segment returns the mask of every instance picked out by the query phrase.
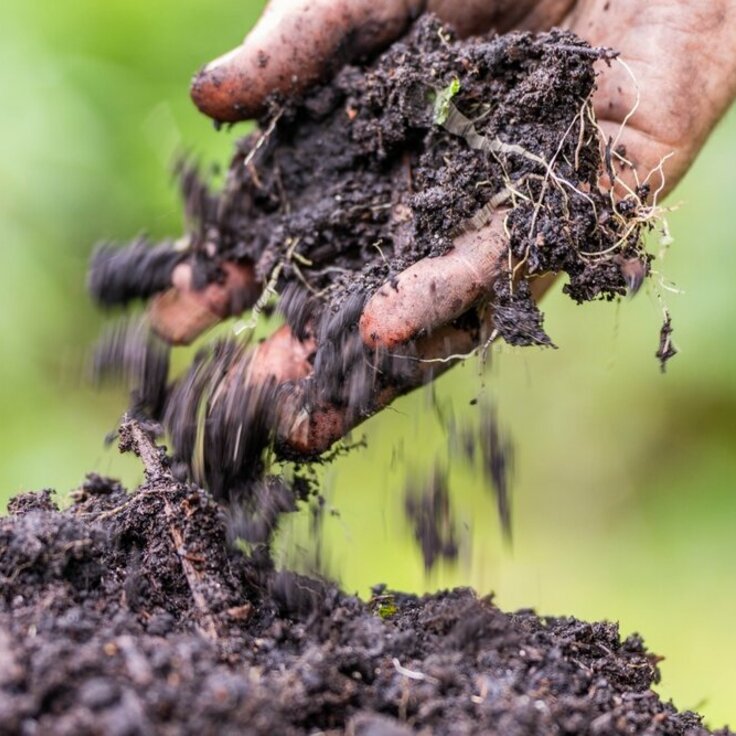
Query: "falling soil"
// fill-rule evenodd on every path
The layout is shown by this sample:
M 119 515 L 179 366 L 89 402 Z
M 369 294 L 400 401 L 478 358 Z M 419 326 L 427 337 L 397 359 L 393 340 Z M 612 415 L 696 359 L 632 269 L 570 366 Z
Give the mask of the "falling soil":
M 127 424 L 121 432 L 123 446 L 140 454 L 147 468 L 147 482 L 130 496 L 116 483 L 93 475 L 74 495 L 73 505 L 60 512 L 50 491 L 16 497 L 0 524 L 0 733 L 12 735 L 183 734 L 352 734 L 363 736 L 426 734 L 583 735 L 631 734 L 701 736 L 709 733 L 698 716 L 662 702 L 650 687 L 659 680 L 657 657 L 647 652 L 638 636 L 621 639 L 616 624 L 583 622 L 570 618 L 541 618 L 529 610 L 508 614 L 465 588 L 417 598 L 377 586 L 367 603 L 340 591 L 336 586 L 273 569 L 267 554 L 237 552 L 229 542 L 223 511 L 203 490 L 174 479 L 167 460 L 137 424 Z
M 421 549 L 426 571 L 430 571 L 439 559 L 454 560 L 458 557 L 457 525 L 453 514 L 447 476 L 440 467 L 435 466 L 429 478 L 423 487 L 417 487 L 413 478 L 407 487 L 405 497 L 405 514 L 411 525 L 415 539 Z
M 660 331 L 660 340 L 658 349 L 656 355 L 659 361 L 662 372 L 665 372 L 667 364 L 678 352 L 672 341 L 672 336 L 673 330 L 671 317 L 666 311 L 664 322 Z
M 181 169 L 188 227 L 185 238 L 154 245 L 140 239 L 124 250 L 105 246 L 97 250 L 90 271 L 90 290 L 102 305 L 126 304 L 169 288 L 174 267 L 186 261 L 192 268 L 195 289 L 225 280 L 227 263 L 252 268 L 263 293 L 253 312 L 269 307 L 269 296 L 280 295 L 277 307 L 296 336 L 313 339 L 312 373 L 299 396 L 306 409 L 327 404 L 360 419 L 376 411 L 375 397 L 387 389 L 398 395 L 416 386 L 405 361 L 376 354 L 358 338 L 358 321 L 365 303 L 377 290 L 419 259 L 447 254 L 457 236 L 502 217 L 509 237 L 508 267 L 455 325 L 482 342 L 479 314 L 491 307 L 493 333 L 516 345 L 551 345 L 529 283 L 547 273 L 567 273 L 564 291 L 579 302 L 634 293 L 648 274 L 650 257 L 643 248 L 642 234 L 651 222 L 646 185 L 616 201 L 601 178 L 602 171 L 610 184 L 627 165 L 626 152 L 601 136 L 590 99 L 595 88 L 594 62 L 615 63 L 615 52 L 592 48 L 569 32 L 557 30 L 544 34 L 515 33 L 459 40 L 432 16 L 425 16 L 400 40 L 376 58 L 344 67 L 331 81 L 310 89 L 298 100 L 273 99 L 257 131 L 239 141 L 223 187 L 215 192 L 191 165 Z M 194 459 L 196 430 L 182 420 L 199 414 L 216 377 L 227 371 L 228 361 L 245 361 L 242 348 L 222 346 L 197 361 L 191 373 L 167 396 L 142 396 L 165 422 L 179 454 L 190 465 Z M 201 477 L 212 487 L 234 483 L 266 445 L 273 418 L 262 414 L 279 396 L 252 397 L 245 412 L 254 419 L 251 427 L 224 426 L 227 416 L 212 417 L 220 434 L 199 453 L 206 468 Z M 221 441 L 237 434 L 247 451 L 218 478 L 210 477 L 219 460 L 234 455 Z
M 513 463 L 513 444 L 511 438 L 499 425 L 496 407 L 484 397 L 479 401 L 474 399 L 471 404 L 480 408 L 476 419 L 465 416 L 457 418 L 452 406 L 442 409 L 434 396 L 435 407 L 442 425 L 447 430 L 450 460 L 456 462 L 476 477 L 481 477 L 487 489 L 493 496 L 502 534 L 506 542 L 510 544 L 512 539 L 511 490 Z M 405 515 L 423 558 L 426 572 L 430 572 L 439 560 L 455 561 L 459 554 L 460 526 L 458 522 L 447 470 L 441 462 L 436 461 L 425 478 L 426 469 L 419 469 L 409 474 L 404 493 L 404 509 Z

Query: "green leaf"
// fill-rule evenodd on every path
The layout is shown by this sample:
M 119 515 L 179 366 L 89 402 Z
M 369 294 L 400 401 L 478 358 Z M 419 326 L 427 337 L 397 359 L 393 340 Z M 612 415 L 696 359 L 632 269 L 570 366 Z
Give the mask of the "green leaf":
M 434 104 L 434 123 L 438 125 L 444 125 L 449 115 L 453 98 L 457 95 L 461 87 L 459 79 L 453 79 L 449 85 L 443 89 L 437 92 Z

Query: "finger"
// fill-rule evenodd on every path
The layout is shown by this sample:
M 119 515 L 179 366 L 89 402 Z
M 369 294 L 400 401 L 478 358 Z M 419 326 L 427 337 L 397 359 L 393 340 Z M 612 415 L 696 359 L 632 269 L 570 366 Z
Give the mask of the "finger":
M 251 384 L 257 384 L 295 382 L 306 378 L 312 370 L 311 360 L 315 349 L 314 339 L 301 340 L 294 336 L 290 328 L 284 325 L 254 349 L 253 357 L 248 370 L 247 381 Z
M 371 412 L 358 413 L 326 403 L 308 407 L 306 384 L 303 380 L 292 387 L 288 393 L 282 393 L 277 430 L 277 448 L 284 456 L 313 457 L 323 453 L 366 419 L 389 405 L 399 397 L 433 381 L 478 348 L 488 343 L 494 329 L 492 309 L 486 307 L 479 327 L 473 330 L 448 324 L 441 326 L 406 350 L 403 356 L 396 355 L 393 361 L 406 360 L 401 379 L 388 387 L 377 390 Z M 557 279 L 553 273 L 529 280 L 530 288 L 535 301 L 539 301 Z
M 230 122 L 254 117 L 262 112 L 265 98 L 275 92 L 290 96 L 319 79 L 331 68 L 336 68 L 352 58 L 381 47 L 398 36 L 418 13 L 422 4 L 421 0 L 273 0 L 241 46 L 210 63 L 194 78 L 191 90 L 192 99 L 201 111 L 219 121 Z
M 147 299 L 170 286 L 173 272 L 178 264 L 187 257 L 172 241 L 164 242 L 154 246 L 146 238 L 139 238 L 128 246 L 121 248 L 106 244 L 97 247 L 91 258 L 88 274 L 88 288 L 93 299 L 99 304 L 106 307 L 124 306 L 138 299 Z
M 725 111 L 736 93 L 736 5 L 729 0 L 700 3 L 632 2 L 611 4 L 603 0 L 586 0 L 578 4 L 569 21 L 570 27 L 594 46 L 611 46 L 620 51 L 623 64 L 615 61 L 608 67 L 601 65 L 595 108 L 604 134 L 625 147 L 624 156 L 634 165 L 634 171 L 623 171 L 630 187 L 650 176 L 649 183 L 663 195 L 670 191 L 686 172 L 714 126 Z
M 198 336 L 225 318 L 239 314 L 252 306 L 258 298 L 260 287 L 255 277 L 253 267 L 229 262 L 222 265 L 223 279 L 207 285 L 203 288 L 197 288 L 193 281 L 193 272 L 191 264 L 186 262 L 178 265 L 173 271 L 171 288 L 155 296 L 150 300 L 148 313 L 150 324 L 154 332 L 169 343 L 176 345 L 189 344 Z
M 448 0 L 272 0 L 256 25 L 241 45 L 207 65 L 194 79 L 191 90 L 192 98 L 201 111 L 219 121 L 233 122 L 254 117 L 261 113 L 267 96 L 276 92 L 289 96 L 298 92 L 348 61 L 380 48 L 398 37 L 425 7 L 466 35 L 495 29 L 501 32 L 514 28 L 533 30 L 551 27 L 561 19 L 575 0 L 472 0 L 461 3 Z
M 360 331 L 365 345 L 371 348 L 392 349 L 453 320 L 466 312 L 482 297 L 487 294 L 507 261 L 508 243 L 503 226 L 506 210 L 497 210 L 490 224 L 478 230 L 471 230 L 459 236 L 448 253 L 439 257 L 423 259 L 400 274 L 397 279 L 383 286 L 369 301 L 360 320 Z
M 280 419 L 277 432 L 277 446 L 281 454 L 286 456 L 307 457 L 321 455 L 369 416 L 365 413 L 355 413 L 346 408 L 327 404 L 307 407 L 305 402 L 306 388 L 303 384 L 294 386 L 290 393 L 283 395 L 279 409 Z M 409 368 L 402 371 L 402 380 L 395 385 L 379 390 L 375 397 L 371 415 L 386 407 L 398 397 L 432 381 L 459 361 L 459 356 L 470 353 L 478 344 L 480 336 L 469 331 L 445 325 L 430 336 L 418 341 L 414 349 L 405 356 Z

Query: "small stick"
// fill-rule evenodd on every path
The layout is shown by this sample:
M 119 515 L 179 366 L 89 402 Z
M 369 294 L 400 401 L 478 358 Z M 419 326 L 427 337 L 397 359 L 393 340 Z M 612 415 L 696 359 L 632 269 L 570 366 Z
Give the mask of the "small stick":
M 419 681 L 425 681 L 436 684 L 439 682 L 436 678 L 417 671 L 406 668 L 402 666 L 398 658 L 393 658 L 392 663 L 397 673 L 409 679 Z
M 194 565 L 185 547 L 183 532 L 177 523 L 175 511 L 166 492 L 162 496 L 168 529 L 190 590 L 195 606 L 201 617 L 201 622 L 197 624 L 202 634 L 213 642 L 218 639 L 217 626 L 202 589 L 203 575 Z M 164 465 L 160 451 L 151 438 L 135 420 L 126 420 L 120 428 L 120 445 L 122 451 L 131 450 L 142 460 L 149 482 L 156 481 L 170 485 L 164 490 L 174 490 L 176 482 L 170 470 Z

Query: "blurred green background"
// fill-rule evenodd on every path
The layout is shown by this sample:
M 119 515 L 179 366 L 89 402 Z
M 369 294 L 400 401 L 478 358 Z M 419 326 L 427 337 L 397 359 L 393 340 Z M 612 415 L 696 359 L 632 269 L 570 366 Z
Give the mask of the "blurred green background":
M 402 516 L 402 492 L 407 473 L 426 474 L 436 458 L 447 458 L 447 438 L 423 393 L 408 398 L 366 425 L 369 448 L 336 463 L 326 471 L 327 494 L 341 516 L 327 520 L 327 553 L 330 566 L 348 588 L 366 594 L 369 585 L 383 580 L 393 587 L 421 591 L 454 584 L 495 592 L 502 608 L 533 607 L 544 613 L 619 620 L 624 632 L 640 631 L 654 651 L 665 654 L 661 691 L 681 708 L 699 708 L 713 726 L 736 722 L 736 361 L 733 286 L 736 258 L 729 212 L 734 195 L 732 173 L 736 168 L 736 118 L 733 114 L 718 129 L 689 176 L 671 199 L 685 204 L 670 220 L 676 242 L 660 269 L 685 292 L 667 295 L 681 352 L 663 377 L 654 358 L 662 313 L 654 296 L 643 294 L 632 302 L 579 309 L 558 293 L 546 300 L 547 326 L 560 351 L 498 351 L 482 379 L 475 362 L 456 369 L 436 386 L 439 400 L 467 418 L 478 417 L 468 401 L 483 392 L 500 406 L 502 421 L 515 435 L 514 546 L 508 550 L 501 541 L 492 499 L 479 476 L 454 465 L 450 473 L 456 512 L 463 523 L 461 563 L 426 574 Z M 3 3 L 0 12 L 0 234 L 0 502 L 22 490 L 53 487 L 66 494 L 91 470 L 121 476 L 131 485 L 142 475 L 138 466 L 102 446 L 125 402 L 121 392 L 94 393 L 83 384 L 84 353 L 103 323 L 84 295 L 85 264 L 93 243 L 104 238 L 127 239 L 144 230 L 157 237 L 179 232 L 181 212 L 168 170 L 176 151 L 192 150 L 204 161 L 225 161 L 235 133 L 216 133 L 188 102 L 188 77 L 207 59 L 236 44 L 259 12 L 262 2 L 171 0 L 61 0 L 57 2 Z M 287 550 L 306 546 L 303 520 L 295 520 L 284 531 Z M 403 446 L 404 462 L 391 462 L 393 447 Z

